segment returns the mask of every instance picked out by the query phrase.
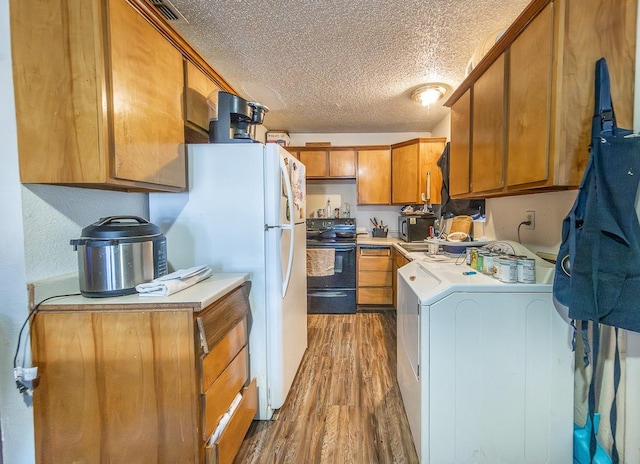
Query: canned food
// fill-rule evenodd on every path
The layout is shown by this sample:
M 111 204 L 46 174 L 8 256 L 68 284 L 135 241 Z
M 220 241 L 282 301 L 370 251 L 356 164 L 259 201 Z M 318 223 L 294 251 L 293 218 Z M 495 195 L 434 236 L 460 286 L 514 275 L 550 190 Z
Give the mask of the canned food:
M 472 257 L 474 250 L 477 252 L 477 248 L 475 247 L 467 247 L 466 249 L 465 264 L 471 266 L 472 262 Z
M 483 273 L 489 275 L 493 275 L 494 269 L 494 255 L 490 253 L 489 253 L 485 255 L 484 254 L 483 269 Z
M 469 264 L 471 268 L 476 269 L 477 269 L 477 262 L 478 252 L 478 248 L 471 248 L 471 260 Z
M 494 262 L 493 275 L 492 273 L 493 278 L 500 280 L 499 279 L 500 269 L 501 259 L 504 257 L 501 255 L 498 255 L 494 256 Z
M 521 257 L 517 260 L 517 274 L 519 283 L 536 283 L 536 277 L 535 260 L 531 258 Z
M 517 266 L 517 258 L 513 257 L 506 257 L 501 260 L 499 280 L 506 283 L 515 283 L 518 281 Z
M 484 254 L 478 252 L 476 262 L 476 267 L 475 269 L 481 272 L 483 272 L 484 264 Z

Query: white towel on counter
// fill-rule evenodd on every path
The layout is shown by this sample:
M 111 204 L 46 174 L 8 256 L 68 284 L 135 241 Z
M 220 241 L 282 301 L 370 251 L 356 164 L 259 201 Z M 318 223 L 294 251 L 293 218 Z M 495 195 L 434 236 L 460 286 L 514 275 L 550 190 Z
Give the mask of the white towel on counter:
M 216 428 L 212 434 L 208 442 L 208 445 L 213 445 L 220 437 L 222 433 L 226 427 L 231 417 L 237 408 L 239 404 L 242 399 L 242 393 L 237 393 L 228 410 L 222 417 Z
M 140 296 L 168 296 L 185 289 L 211 276 L 213 272 L 209 266 L 204 265 L 176 271 L 161 277 L 157 278 L 150 282 L 140 284 L 135 287 Z

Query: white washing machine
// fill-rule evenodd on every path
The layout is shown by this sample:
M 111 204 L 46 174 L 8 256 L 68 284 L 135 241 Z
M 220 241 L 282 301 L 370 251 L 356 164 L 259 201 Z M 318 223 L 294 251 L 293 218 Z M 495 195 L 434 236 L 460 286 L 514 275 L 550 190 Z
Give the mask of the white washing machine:
M 463 275 L 472 269 L 465 264 L 416 260 L 399 269 L 398 281 L 397 376 L 416 449 L 422 463 L 441 464 L 457 463 L 492 464 L 544 463 L 555 464 L 572 462 L 573 417 L 573 354 L 571 346 L 572 330 L 567 320 L 556 311 L 552 298 L 552 285 L 548 283 L 524 284 L 504 283 L 482 273 Z M 549 276 L 538 257 L 539 275 Z M 520 248 L 516 254 L 535 255 Z

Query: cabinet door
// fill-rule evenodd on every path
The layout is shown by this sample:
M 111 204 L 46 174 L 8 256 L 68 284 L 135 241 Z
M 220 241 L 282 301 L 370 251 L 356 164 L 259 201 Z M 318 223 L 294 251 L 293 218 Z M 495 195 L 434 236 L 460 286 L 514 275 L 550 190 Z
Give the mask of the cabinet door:
M 443 151 L 446 139 L 442 138 L 443 139 L 421 140 L 419 144 L 419 152 L 418 157 L 419 163 L 418 194 L 417 203 L 441 204 L 442 173 L 437 163 Z
M 419 202 L 418 178 L 419 172 L 419 158 L 418 154 L 419 148 L 418 143 L 391 148 L 392 178 L 391 190 L 392 194 L 391 201 L 394 204 L 398 204 L 415 203 Z
M 329 177 L 340 177 L 355 178 L 356 174 L 356 159 L 355 150 L 333 150 L 329 152 Z
M 509 62 L 509 106 L 507 158 L 507 183 L 508 187 L 537 182 L 545 182 L 549 177 L 549 157 L 550 141 L 552 50 L 553 4 L 549 4 L 529 25 L 511 46 Z
M 189 60 L 185 60 L 185 120 L 208 132 L 209 128 L 209 120 L 216 116 L 217 106 L 217 93 L 220 89 L 216 84 Z
M 185 189 L 186 185 L 186 167 L 184 151 L 184 124 L 182 106 L 182 97 L 184 85 L 182 54 L 125 1 L 112 1 L 108 3 L 109 9 L 109 45 L 110 49 L 113 139 L 114 160 L 112 170 L 116 178 Z
M 472 145 L 471 182 L 472 192 L 483 192 L 501 189 L 504 185 L 504 114 L 504 92 L 505 59 L 504 54 L 499 57 L 475 83 L 473 89 Z
M 359 150 L 357 154 L 357 186 L 358 204 L 390 204 L 391 196 L 391 149 L 376 149 L 374 150 Z
M 161 463 L 196 462 L 199 443 L 196 431 L 200 429 L 198 423 L 192 314 L 187 311 L 81 311 L 41 312 L 34 321 L 32 342 L 34 357 L 40 367 L 40 384 L 34 391 L 34 420 L 36 462 L 59 463 L 84 462 L 148 462 Z
M 451 106 L 451 135 L 449 169 L 449 192 L 450 196 L 465 194 L 470 192 L 470 175 L 471 121 L 471 89 L 468 89 L 460 98 L 456 103 Z
M 327 156 L 327 150 L 319 150 L 317 151 L 300 151 L 300 161 L 306 166 L 306 178 L 317 177 L 328 177 Z
M 291 155 L 297 159 L 300 159 L 300 153 L 299 151 L 292 148 L 292 149 L 285 147 L 285 148 Z
M 102 71 L 98 64 L 102 62 L 101 37 L 94 32 L 103 19 L 99 2 L 78 2 L 48 1 L 45 9 L 41 3 L 23 0 L 12 0 L 10 4 L 11 40 L 21 181 L 25 183 L 105 183 L 107 171 L 105 158 L 106 146 L 104 133 L 105 123 L 100 110 L 103 96 Z

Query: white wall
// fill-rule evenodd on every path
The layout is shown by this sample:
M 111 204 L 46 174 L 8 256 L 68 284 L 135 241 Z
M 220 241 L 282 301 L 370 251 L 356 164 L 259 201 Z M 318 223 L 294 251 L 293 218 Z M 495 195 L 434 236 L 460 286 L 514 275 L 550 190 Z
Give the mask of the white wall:
M 0 209 L 4 223 L 0 259 L 0 293 L 2 300 L 0 307 L 0 425 L 2 433 L 2 449 L 5 463 L 29 463 L 34 461 L 33 450 L 33 427 L 32 410 L 24 404 L 15 386 L 12 376 L 12 359 L 18 332 L 26 315 L 27 301 L 25 290 L 26 279 L 20 186 L 17 159 L 17 148 L 10 52 L 8 0 L 0 0 L 0 101 L 4 102 L 0 107 L 0 137 L 2 144 L 0 155 L 2 166 L 0 170 Z
M 69 244 L 70 239 L 79 237 L 82 228 L 105 216 L 116 214 L 133 214 L 148 217 L 147 194 L 125 193 L 42 185 L 21 186 L 19 176 L 11 61 L 8 0 L 0 0 L 0 102 L 0 131 L 1 147 L 0 191 L 3 232 L 2 252 L 0 256 L 0 293 L 2 300 L 0 307 L 0 424 L 2 435 L 2 461 L 6 464 L 30 464 L 34 462 L 33 425 L 32 409 L 26 405 L 16 388 L 12 376 L 13 358 L 18 332 L 27 315 L 27 282 L 77 272 L 76 256 Z

